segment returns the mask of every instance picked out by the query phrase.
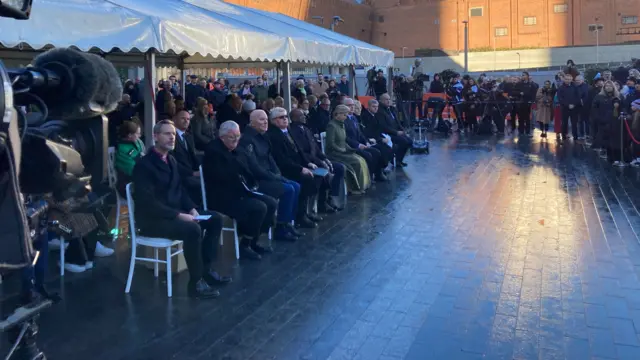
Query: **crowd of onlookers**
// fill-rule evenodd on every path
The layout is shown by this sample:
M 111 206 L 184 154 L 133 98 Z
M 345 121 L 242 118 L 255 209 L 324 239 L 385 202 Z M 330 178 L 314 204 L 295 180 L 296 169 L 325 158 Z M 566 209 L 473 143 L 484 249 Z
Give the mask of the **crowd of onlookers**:
M 316 228 L 326 215 L 343 210 L 347 194 L 364 195 L 374 182 L 386 182 L 393 167 L 401 168 L 408 165 L 403 161 L 412 143 L 388 94 L 381 94 L 378 100 L 369 100 L 364 108 L 358 100 L 349 96 L 351 89 L 346 75 L 335 81 L 320 74 L 315 81 L 299 77 L 291 83 L 291 112 L 284 108 L 284 99 L 274 82 L 270 86 L 266 74 L 253 81 L 244 81 L 238 88 L 223 79 L 199 79 L 193 75 L 182 93 L 174 76 L 159 83 L 154 105 L 158 115 L 153 131 L 154 147 L 145 150 L 141 137 L 142 119 L 140 105 L 131 100 L 136 84 L 127 82 L 121 106 L 110 115 L 111 142 L 115 147 L 115 169 L 118 175 L 117 191 L 124 197 L 126 184 L 133 182 L 136 224 L 142 235 L 184 240 L 184 257 L 190 274 L 189 293 L 195 297 L 215 297 L 219 293 L 211 286 L 231 280 L 211 270 L 211 265 L 222 228 L 222 214 L 235 220 L 239 237 L 238 255 L 242 258 L 258 260 L 273 250 L 261 240 L 269 231 L 275 241 L 296 241 L 306 230 Z M 208 219 L 198 218 L 206 214 Z

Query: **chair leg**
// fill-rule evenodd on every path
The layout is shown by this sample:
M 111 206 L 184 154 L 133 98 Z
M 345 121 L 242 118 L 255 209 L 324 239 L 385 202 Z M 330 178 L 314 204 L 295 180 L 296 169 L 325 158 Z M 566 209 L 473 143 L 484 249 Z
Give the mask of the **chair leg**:
M 156 279 L 159 275 L 159 253 L 158 248 L 154 248 L 154 256 L 155 260 L 154 265 L 154 277 L 156 277 Z
M 60 276 L 64 276 L 65 272 L 65 267 L 64 269 L 65 261 L 65 250 L 66 252 L 65 239 L 62 237 L 60 237 Z
M 224 230 L 221 230 L 220 235 L 220 246 L 223 246 L 224 240 Z
M 135 243 L 132 243 L 132 251 L 130 265 L 128 277 L 126 286 L 125 293 L 129 293 L 131 288 L 132 280 L 134 272 L 136 257 L 137 247 Z
M 272 244 L 272 229 L 274 228 L 270 227 L 268 233 L 268 240 L 269 242 L 268 243 L 270 247 Z
M 234 219 L 234 235 L 235 249 L 236 259 L 238 259 L 240 258 L 239 249 L 239 239 L 238 234 L 237 223 Z
M 172 258 L 171 254 L 172 252 L 172 248 L 167 246 L 166 251 L 166 264 L 167 270 L 166 268 L 167 278 L 167 284 L 168 298 L 172 297 L 172 266 L 171 262 Z
M 114 242 L 118 239 L 120 227 L 119 226 L 120 224 L 121 206 L 120 198 L 118 194 L 116 194 L 117 198 L 116 205 L 116 217 L 115 224 L 114 229 L 115 227 L 115 233 L 112 240 Z

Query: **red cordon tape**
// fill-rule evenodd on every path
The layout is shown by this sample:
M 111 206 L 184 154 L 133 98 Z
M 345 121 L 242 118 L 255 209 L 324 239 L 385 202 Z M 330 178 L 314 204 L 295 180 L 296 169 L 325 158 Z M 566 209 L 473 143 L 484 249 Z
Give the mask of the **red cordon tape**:
M 640 142 L 639 141 L 635 139 L 629 126 L 626 117 L 624 120 L 625 126 L 630 137 L 634 143 L 639 144 L 640 144 Z

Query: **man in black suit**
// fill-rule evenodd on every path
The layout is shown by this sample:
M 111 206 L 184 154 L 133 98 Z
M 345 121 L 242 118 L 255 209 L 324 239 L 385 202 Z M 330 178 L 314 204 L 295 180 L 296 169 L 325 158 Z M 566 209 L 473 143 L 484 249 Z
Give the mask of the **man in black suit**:
M 319 98 L 320 103 L 316 110 L 314 111 L 309 120 L 309 126 L 312 131 L 316 134 L 326 131 L 327 125 L 331 119 L 330 109 L 331 107 L 331 101 L 328 96 L 324 95 Z
M 188 286 L 188 295 L 197 298 L 209 298 L 219 296 L 219 292 L 211 287 L 215 284 L 231 282 L 231 277 L 221 276 L 211 269 L 221 233 L 223 218 L 219 213 L 210 212 L 203 214 L 212 216 L 207 220 L 203 221 L 194 220 L 199 215 L 195 205 L 184 191 L 176 160 L 169 153 L 175 147 L 176 131 L 172 121 L 165 120 L 156 124 L 153 129 L 155 144 L 149 153 L 136 163 L 133 173 L 134 193 L 136 223 L 142 236 L 166 238 L 183 241 L 184 255 L 190 275 Z M 202 230 L 207 230 L 204 238 Z
M 296 221 L 303 222 L 307 219 L 314 223 L 322 220 L 322 218 L 308 211 L 309 200 L 317 194 L 323 179 L 324 178 L 314 176 L 313 170 L 317 169 L 317 165 L 308 160 L 302 151 L 300 151 L 292 136 L 288 131 L 289 120 L 287 112 L 284 108 L 277 107 L 271 110 L 270 115 L 271 126 L 267 129 L 267 135 L 270 141 L 274 158 L 279 168 L 284 176 L 300 184 L 301 190 Z
M 203 163 L 203 174 L 207 191 L 207 200 L 212 208 L 225 214 L 236 220 L 242 238 L 240 250 L 243 257 L 260 260 L 262 254 L 273 251 L 268 247 L 262 247 L 257 244 L 261 234 L 266 233 L 273 224 L 276 210 L 278 205 L 276 199 L 257 191 L 259 181 L 275 181 L 270 174 L 257 165 L 254 157 L 249 155 L 242 149 L 236 149 L 241 135 L 239 125 L 233 121 L 227 121 L 220 125 L 219 138 L 215 139 L 207 146 Z
M 199 169 L 200 163 L 195 151 L 195 142 L 192 134 L 188 131 L 190 123 L 190 114 L 184 110 L 176 113 L 173 118 L 176 129 L 176 147 L 171 151 L 171 155 L 176 159 L 181 177 L 190 197 L 198 205 L 202 204 L 200 185 L 200 174 Z
M 354 113 L 355 103 L 353 99 L 346 97 L 343 101 L 343 105 L 349 107 L 349 113 L 344 123 L 346 136 L 346 141 L 349 146 L 356 149 L 356 153 L 365 159 L 373 178 L 378 181 L 387 181 L 387 177 L 384 175 L 383 171 L 386 167 L 390 159 L 387 156 L 390 149 L 377 148 L 374 139 L 367 139 L 360 129 L 360 124 Z
M 404 128 L 399 121 L 397 112 L 395 108 L 391 106 L 391 99 L 389 94 L 382 94 L 380 97 L 380 104 L 381 120 L 379 125 L 382 127 L 382 132 L 390 135 L 392 141 L 396 150 L 395 152 L 396 156 L 396 165 L 403 167 L 408 165 L 403 161 L 407 152 L 413 145 L 412 139 L 408 137 Z

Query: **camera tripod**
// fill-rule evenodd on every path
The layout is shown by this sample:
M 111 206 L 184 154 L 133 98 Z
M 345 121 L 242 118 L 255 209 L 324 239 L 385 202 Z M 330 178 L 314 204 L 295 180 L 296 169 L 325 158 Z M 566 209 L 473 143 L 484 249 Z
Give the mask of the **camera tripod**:
M 0 331 L 8 333 L 9 342 L 13 345 L 4 360 L 14 359 L 19 360 L 46 360 L 46 356 L 38 347 L 36 341 L 36 337 L 38 333 L 38 327 L 36 321 L 37 318 L 42 311 L 51 306 L 53 302 L 47 299 L 40 301 L 32 302 L 15 310 L 16 311 L 4 320 L 0 322 Z

